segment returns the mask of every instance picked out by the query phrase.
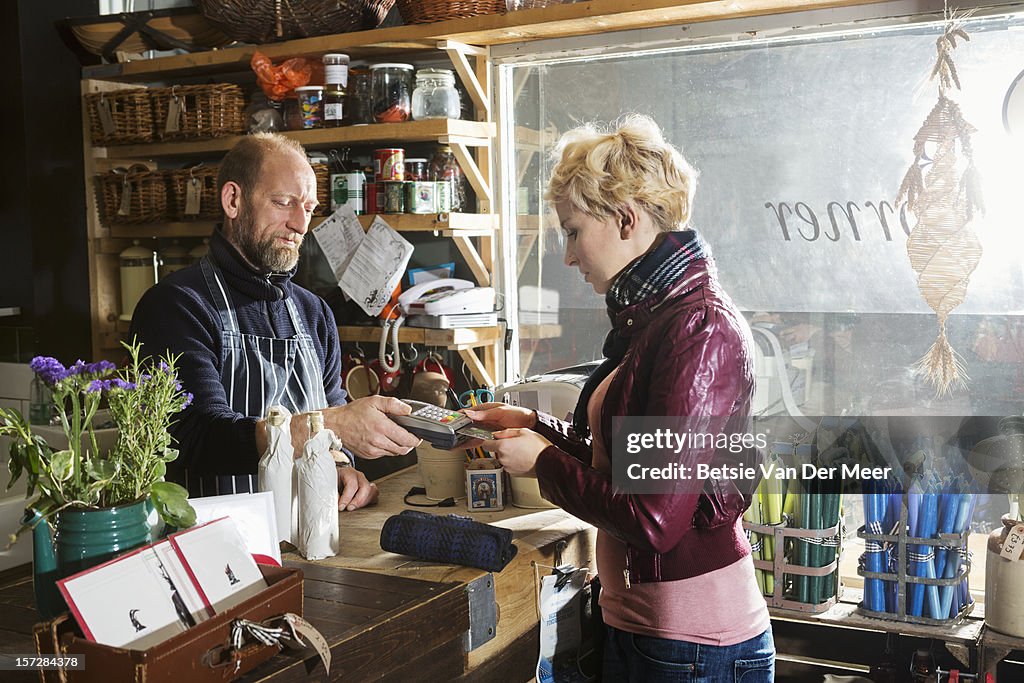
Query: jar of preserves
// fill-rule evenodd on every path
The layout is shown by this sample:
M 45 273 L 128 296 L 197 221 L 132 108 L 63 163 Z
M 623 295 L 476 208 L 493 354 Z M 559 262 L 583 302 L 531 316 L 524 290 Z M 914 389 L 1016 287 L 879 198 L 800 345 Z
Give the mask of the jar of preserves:
M 347 111 L 345 112 L 346 122 L 351 125 L 375 123 L 372 111 L 371 90 L 371 72 L 367 69 L 354 68 L 349 70 L 349 87 L 347 91 Z
M 371 98 L 374 120 L 379 123 L 388 123 L 403 122 L 410 119 L 411 112 L 412 79 L 413 69 L 412 65 L 397 63 L 386 63 L 371 65 Z
M 406 158 L 404 161 L 404 180 L 411 181 L 425 181 L 429 180 L 428 167 L 428 160 L 424 158 Z
M 468 195 L 465 178 L 450 146 L 444 145 L 439 147 L 437 151 L 430 161 L 428 172 L 431 180 L 446 187 L 438 188 L 439 198 L 439 207 L 448 206 L 447 210 L 451 212 L 464 212 L 468 210 Z M 438 209 L 443 212 L 443 207 Z
M 412 116 L 414 120 L 446 118 L 456 119 L 460 118 L 460 98 L 455 86 L 455 80 L 452 71 L 446 69 L 430 68 L 419 69 L 416 75 L 416 82 L 412 100 Z
M 323 127 L 339 127 L 344 123 L 347 94 L 349 56 L 342 54 L 331 53 L 323 56 L 325 83 L 323 93 Z

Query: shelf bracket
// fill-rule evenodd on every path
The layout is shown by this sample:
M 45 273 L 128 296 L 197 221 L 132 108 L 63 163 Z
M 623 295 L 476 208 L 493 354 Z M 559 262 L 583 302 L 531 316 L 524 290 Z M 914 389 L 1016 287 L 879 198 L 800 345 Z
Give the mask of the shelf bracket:
M 495 382 L 484 366 L 475 352 L 471 349 L 459 349 L 458 354 L 466 364 L 475 377 L 481 382 L 482 386 L 491 387 L 495 386 Z
M 468 237 L 459 235 L 454 235 L 452 239 L 480 286 L 490 286 L 491 282 L 491 278 L 490 273 L 479 253 Z
M 491 189 L 474 158 L 468 151 L 466 145 L 462 142 L 450 137 L 442 137 L 440 140 L 441 144 L 449 144 L 463 172 L 478 195 L 478 199 L 488 202 L 492 201 Z
M 438 42 L 437 47 L 447 53 L 475 105 L 477 110 L 485 113 L 485 120 L 490 120 L 490 101 L 487 95 L 488 89 L 481 83 L 469 62 L 467 55 L 471 55 L 475 57 L 486 57 L 488 53 L 486 49 L 481 48 L 454 41 L 446 40 Z

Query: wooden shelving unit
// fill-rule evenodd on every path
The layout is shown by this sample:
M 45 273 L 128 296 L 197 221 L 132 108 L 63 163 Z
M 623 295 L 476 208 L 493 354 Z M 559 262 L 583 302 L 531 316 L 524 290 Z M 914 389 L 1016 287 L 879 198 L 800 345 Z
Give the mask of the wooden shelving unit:
M 499 228 L 499 216 L 490 212 L 493 199 L 489 150 L 497 132 L 490 113 L 490 63 L 487 49 L 449 41 L 379 40 L 379 31 L 323 37 L 324 52 L 342 50 L 354 59 L 368 58 L 372 61 L 436 59 L 439 52 L 448 56 L 471 97 L 479 120 L 430 120 L 284 132 L 308 149 L 363 145 L 396 146 L 418 143 L 433 143 L 450 145 L 477 197 L 478 213 L 414 214 L 381 214 L 381 218 L 398 232 L 427 233 L 452 242 L 480 285 L 490 285 L 494 266 L 495 237 Z M 120 296 L 117 255 L 134 240 L 207 237 L 213 232 L 215 221 L 104 225 L 98 218 L 95 195 L 89 193 L 90 280 L 92 285 L 93 356 L 110 357 L 120 353 L 119 343 L 129 324 L 119 319 Z M 173 57 L 84 69 L 83 94 L 129 88 L 128 82 L 159 83 L 217 73 L 232 74 L 223 78 L 228 81 L 249 70 L 250 48 L 187 55 L 185 60 Z M 84 145 L 87 175 L 145 160 L 150 167 L 179 164 L 182 160 L 220 157 L 235 145 L 241 136 L 229 136 L 213 139 L 102 146 Z M 403 340 L 458 351 L 482 383 L 493 385 L 502 335 L 497 329 L 482 333 L 478 331 L 434 331 L 430 334 L 403 332 Z M 312 54 L 294 41 L 274 45 L 268 54 Z M 375 217 L 369 214 L 359 218 L 365 230 Z M 83 111 L 83 125 L 89 140 L 87 113 Z M 320 216 L 310 223 L 313 228 L 325 219 Z
M 486 146 L 495 133 L 494 123 L 475 121 L 434 119 L 399 123 L 377 124 L 283 132 L 284 136 L 295 139 L 308 149 L 369 144 L 397 141 L 405 143 L 416 142 L 438 142 L 442 144 L 459 141 L 470 147 Z M 224 153 L 232 148 L 241 136 L 227 136 L 205 140 L 158 142 L 93 148 L 93 156 L 98 159 L 150 159 L 200 156 Z
M 296 40 L 259 46 L 260 51 L 273 59 L 300 55 L 315 56 L 335 51 L 345 52 L 355 59 L 378 59 L 398 53 L 426 52 L 434 49 L 438 41 L 450 41 L 479 46 L 586 35 L 614 31 L 706 22 L 714 20 L 870 4 L 875 0 L 696 0 L 682 4 L 676 0 L 594 0 L 582 2 L 425 24 L 394 27 Z M 142 82 L 168 78 L 242 71 L 247 69 L 255 47 L 244 46 L 155 59 L 91 67 L 85 70 L 85 77 L 132 82 Z

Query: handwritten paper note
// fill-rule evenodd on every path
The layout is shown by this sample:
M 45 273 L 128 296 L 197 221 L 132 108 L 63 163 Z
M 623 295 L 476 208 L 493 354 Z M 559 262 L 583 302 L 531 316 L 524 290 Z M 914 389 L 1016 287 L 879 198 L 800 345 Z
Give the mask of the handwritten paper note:
M 312 235 L 323 253 L 336 278 L 340 281 L 353 255 L 364 238 L 364 232 L 357 216 L 350 205 L 343 205 L 322 223 L 312 230 Z
M 381 313 L 401 279 L 414 249 L 413 245 L 390 227 L 384 220 L 377 216 L 351 258 L 338 284 L 367 314 L 375 316 Z

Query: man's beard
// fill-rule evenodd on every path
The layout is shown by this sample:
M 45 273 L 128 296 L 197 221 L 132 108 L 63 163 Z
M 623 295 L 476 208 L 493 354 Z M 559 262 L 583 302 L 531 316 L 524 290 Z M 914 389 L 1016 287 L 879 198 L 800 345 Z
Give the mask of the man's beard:
M 239 249 L 246 260 L 262 272 L 284 272 L 289 271 L 296 266 L 299 256 L 298 248 L 301 244 L 301 236 L 296 240 L 296 249 L 291 249 L 277 245 L 277 237 L 269 236 L 262 240 L 257 240 L 255 234 L 255 227 L 244 212 L 239 215 L 235 233 Z

